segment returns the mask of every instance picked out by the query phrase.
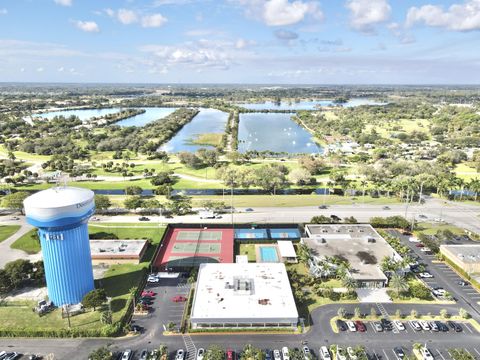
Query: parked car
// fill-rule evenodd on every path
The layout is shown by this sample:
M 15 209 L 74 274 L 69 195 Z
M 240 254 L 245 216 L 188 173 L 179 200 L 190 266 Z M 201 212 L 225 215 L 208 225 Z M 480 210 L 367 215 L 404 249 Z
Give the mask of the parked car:
M 422 214 L 421 214 L 417 217 L 424 219 L 428 218 L 427 217 L 426 215 Z
M 347 326 L 344 321 L 343 321 L 339 319 L 336 320 L 336 325 L 339 331 L 345 331 L 347 330 Z
M 434 290 L 432 291 L 435 296 L 445 296 L 447 292 L 446 291 L 445 289 L 441 288 L 434 288 L 436 289 L 432 289 Z
M 264 350 L 265 356 L 265 360 L 273 360 L 273 356 L 272 351 L 273 350 L 267 349 Z
M 423 247 L 422 248 L 421 246 L 420 251 L 426 253 L 430 253 L 431 251 L 431 249 L 425 246 Z
M 305 360 L 310 360 L 312 358 L 310 350 L 308 347 L 309 346 L 304 346 L 303 345 L 302 350 L 304 357 Z
M 432 331 L 437 332 L 439 332 L 439 327 L 437 325 L 434 321 L 430 321 L 429 324 L 430 327 Z
M 177 295 L 178 296 L 174 296 L 172 299 L 173 302 L 183 302 L 187 301 L 187 298 L 185 296 Z
M 341 348 L 342 347 L 337 347 L 337 349 L 336 356 L 337 360 L 347 360 L 347 356 L 345 349 Z
M 424 347 L 423 346 L 420 350 L 420 352 L 422 356 L 423 360 L 434 360 L 434 358 L 432 354 L 428 348 Z
M 273 352 L 274 360 L 282 360 L 280 351 L 277 349 L 276 348 Z
M 133 354 L 132 350 L 128 349 L 129 350 L 124 351 L 122 354 L 121 360 L 129 360 L 131 359 Z
M 347 346 L 347 352 L 350 360 L 357 360 L 358 358 L 358 356 L 356 354 L 355 349 L 354 351 L 353 347 L 349 346 L 348 348 Z
M 389 331 L 393 330 L 393 326 L 391 321 L 386 319 L 381 319 L 381 324 L 385 330 Z
M 461 280 L 462 281 L 458 281 L 458 285 L 463 286 L 461 287 L 469 286 L 470 284 L 469 282 Z
M 436 324 L 440 331 L 445 332 L 449 331 L 448 326 L 444 323 L 440 321 L 435 321 Z
M 396 328 L 400 331 L 405 331 L 406 329 L 405 330 L 405 325 L 400 321 L 398 320 L 397 320 L 393 321 L 393 322 Z
M 430 326 L 427 321 L 420 320 L 419 322 L 418 320 L 419 325 L 421 326 L 422 330 L 428 331 L 430 330 Z
M 358 331 L 357 330 L 357 329 L 354 322 L 352 321 L 347 321 L 346 323 L 349 330 L 349 331 L 354 332 Z
M 132 331 L 136 333 L 141 333 L 143 331 L 143 327 L 142 327 L 138 325 L 135 324 L 130 326 L 131 330 Z
M 289 360 L 289 351 L 288 347 L 282 347 L 282 356 L 283 360 Z
M 205 349 L 203 348 L 199 348 L 197 351 L 196 360 L 203 360 L 205 352 Z
M 321 205 L 320 204 L 319 209 L 326 209 L 329 207 L 326 205 Z
M 331 360 L 331 356 L 329 351 L 327 347 L 325 346 L 321 346 L 319 352 L 321 359 L 322 360 Z
M 151 300 L 145 299 L 142 300 L 141 298 L 137 303 L 141 305 L 151 305 L 154 303 Z
M 373 324 L 375 331 L 379 332 L 383 332 L 384 329 L 382 323 L 377 321 L 373 323 Z
M 147 349 L 143 349 L 140 354 L 139 360 L 147 360 L 148 356 L 148 351 Z
M 183 349 L 179 349 L 176 351 L 175 360 L 184 360 L 185 356 L 185 353 Z
M 143 292 L 142 290 L 141 296 L 143 297 L 148 296 L 153 297 L 157 294 L 156 293 L 150 290 L 144 290 Z
M 409 323 L 411 326 L 415 331 L 419 331 L 423 329 L 422 328 L 420 324 L 419 325 L 418 321 L 412 320 L 410 321 L 409 322 Z
M 463 330 L 462 326 L 459 324 L 453 321 L 447 321 L 447 325 L 451 328 L 456 332 L 462 332 Z
M 226 354 L 226 359 L 229 360 L 235 360 L 235 352 L 231 349 L 227 349 Z
M 422 272 L 418 274 L 420 276 L 418 277 L 425 278 L 433 278 L 433 275 L 428 272 Z
M 159 283 L 160 279 L 158 276 L 154 275 L 149 275 L 147 279 L 147 282 L 150 283 Z
M 356 326 L 358 331 L 360 332 L 364 332 L 366 331 L 366 327 L 364 323 L 362 321 L 359 320 L 355 321 L 355 323 Z
M 404 359 L 406 355 L 405 352 L 404 352 L 402 347 L 394 347 L 394 349 L 393 349 L 396 356 L 398 360 Z
M 5 358 L 4 356 L 3 360 L 14 360 L 20 358 L 20 354 L 19 354 L 16 352 L 9 352 L 11 353 L 6 353 Z
M 138 299 L 140 300 L 149 301 L 154 301 L 154 298 L 150 296 L 142 296 Z
M 140 221 L 150 221 L 150 219 L 149 218 L 145 216 L 142 216 L 137 219 Z
M 415 246 L 418 248 L 423 248 L 425 245 L 421 243 L 417 243 Z

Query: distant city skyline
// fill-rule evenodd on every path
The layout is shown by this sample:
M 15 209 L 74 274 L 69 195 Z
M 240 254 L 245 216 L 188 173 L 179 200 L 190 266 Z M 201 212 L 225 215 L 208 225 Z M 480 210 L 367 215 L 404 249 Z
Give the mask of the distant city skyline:
M 342 84 L 480 84 L 480 0 L 341 0 L 337 1 L 287 0 L 101 0 L 2 0 L 0 6 L 0 82 L 138 83 Z

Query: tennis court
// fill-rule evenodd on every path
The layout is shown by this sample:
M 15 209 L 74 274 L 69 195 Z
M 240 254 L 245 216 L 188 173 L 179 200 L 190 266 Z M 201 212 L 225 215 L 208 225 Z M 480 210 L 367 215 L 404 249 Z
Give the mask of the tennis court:
M 202 263 L 213 262 L 218 262 L 229 263 L 233 262 L 233 229 L 214 228 L 210 229 L 200 228 L 181 228 L 171 227 L 167 232 L 162 243 L 160 251 L 155 261 L 155 266 L 160 269 L 180 268 L 196 266 Z
M 248 239 L 262 240 L 269 239 L 268 234 L 266 229 L 235 229 L 235 239 L 242 240 L 250 240 Z
M 271 228 L 273 229 L 269 229 L 271 239 L 300 239 L 300 233 L 298 229 L 294 228 L 281 228 L 275 229 L 277 228 Z

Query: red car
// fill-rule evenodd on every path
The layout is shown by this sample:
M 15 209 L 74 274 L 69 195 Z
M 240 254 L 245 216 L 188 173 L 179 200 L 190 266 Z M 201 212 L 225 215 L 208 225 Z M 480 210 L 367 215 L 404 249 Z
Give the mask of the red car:
M 156 293 L 150 290 L 146 290 L 141 293 L 141 297 L 153 297 L 157 294 Z
M 361 332 L 365 332 L 366 330 L 366 328 L 363 322 L 358 320 L 354 322 L 356 326 L 358 331 Z
M 415 246 L 419 248 L 423 248 L 425 245 L 421 243 L 417 243 Z
M 226 360 L 235 360 L 235 352 L 233 350 L 229 349 L 226 352 Z
M 173 297 L 172 300 L 174 302 L 183 302 L 187 301 L 187 298 L 183 296 L 178 295 L 178 296 Z

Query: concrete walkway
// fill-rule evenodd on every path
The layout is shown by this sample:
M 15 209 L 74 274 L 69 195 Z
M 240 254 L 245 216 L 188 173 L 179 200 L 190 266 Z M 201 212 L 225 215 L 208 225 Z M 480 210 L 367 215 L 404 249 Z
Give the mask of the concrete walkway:
M 18 239 L 24 235 L 34 227 L 27 224 L 23 224 L 17 232 L 2 242 L 0 244 L 0 268 L 4 268 L 5 264 L 11 261 L 19 259 L 28 259 L 32 261 L 36 261 L 42 258 L 41 253 L 30 255 L 23 251 L 15 249 L 9 247 Z

